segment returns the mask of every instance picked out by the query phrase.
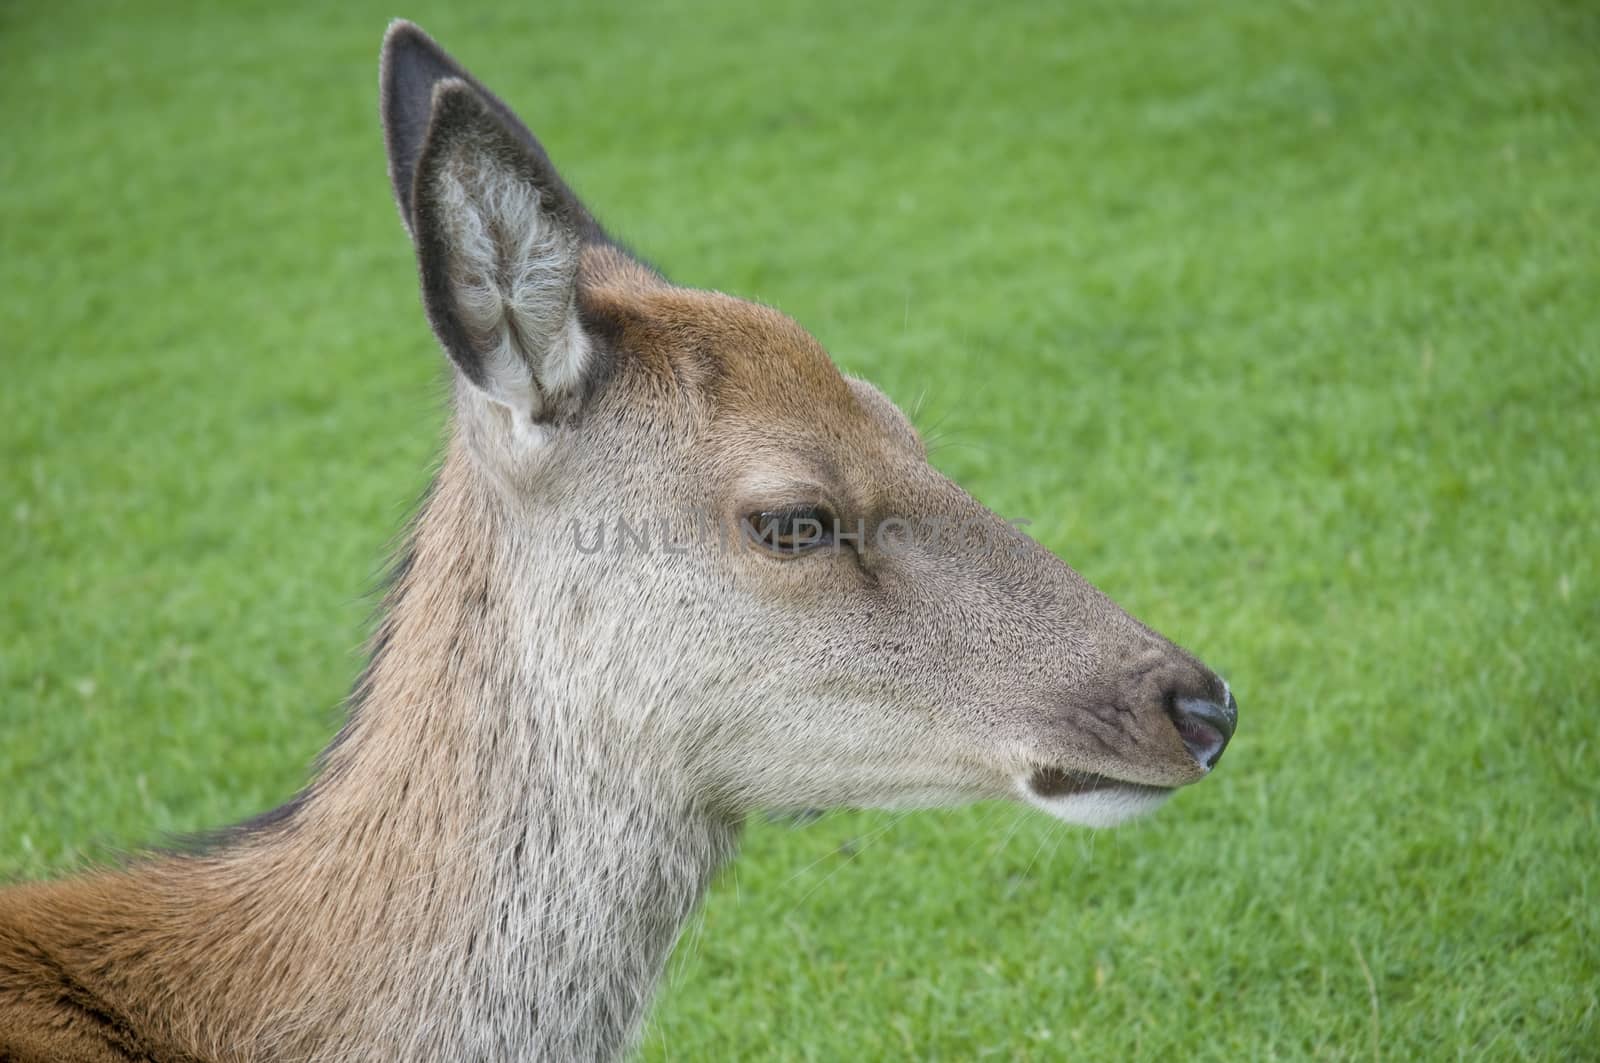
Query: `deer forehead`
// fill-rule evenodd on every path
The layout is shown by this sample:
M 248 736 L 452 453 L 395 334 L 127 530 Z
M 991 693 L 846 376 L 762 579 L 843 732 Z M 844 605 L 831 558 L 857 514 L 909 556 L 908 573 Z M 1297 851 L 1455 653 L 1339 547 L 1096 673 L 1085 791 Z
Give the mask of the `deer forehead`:
M 660 403 L 687 404 L 699 412 L 700 439 L 711 444 L 715 462 L 727 469 L 743 494 L 781 496 L 785 491 L 812 485 L 844 505 L 874 494 L 874 482 L 929 471 L 920 440 L 905 415 L 874 386 L 841 373 L 820 343 L 795 321 L 775 309 L 720 293 L 672 287 L 625 267 L 621 284 L 612 280 L 585 293 L 586 311 L 606 322 L 623 364 L 644 380 L 644 390 Z

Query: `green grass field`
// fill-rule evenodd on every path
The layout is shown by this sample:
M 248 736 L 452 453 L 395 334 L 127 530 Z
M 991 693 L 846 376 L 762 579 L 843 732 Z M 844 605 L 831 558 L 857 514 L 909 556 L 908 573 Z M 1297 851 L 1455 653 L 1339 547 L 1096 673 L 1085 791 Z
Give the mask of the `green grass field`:
M 462 6 L 21 2 L 0 7 L 0 329 L 7 383 L 1 391 L 0 880 L 56 872 L 176 833 L 242 819 L 291 795 L 332 730 L 358 665 L 375 579 L 442 439 L 443 364 L 418 307 L 411 251 L 391 204 L 376 116 L 376 49 L 388 16 L 417 19 L 518 107 L 601 218 L 679 280 L 777 304 L 811 328 L 845 367 L 878 382 L 938 438 L 935 462 L 1126 605 L 1230 677 L 1243 705 L 1240 735 L 1219 772 L 1148 821 L 1110 833 L 1069 829 L 1009 805 L 903 815 L 835 814 L 803 830 L 758 823 L 679 949 L 643 1047 L 647 1059 L 1571 1059 L 1600 1057 L 1600 13 L 1591 3 L 1112 3 L 992 6 L 684 2 L 642 10 L 576 2 Z

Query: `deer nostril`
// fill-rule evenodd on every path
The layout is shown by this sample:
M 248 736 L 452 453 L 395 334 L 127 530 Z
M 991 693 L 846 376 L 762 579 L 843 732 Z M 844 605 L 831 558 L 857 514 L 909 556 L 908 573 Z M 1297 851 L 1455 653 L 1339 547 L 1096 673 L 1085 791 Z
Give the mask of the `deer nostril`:
M 1214 767 L 1234 733 L 1237 720 L 1237 704 L 1230 690 L 1225 705 L 1208 699 L 1187 697 L 1173 699 L 1170 714 L 1176 728 L 1186 747 L 1199 763 L 1207 769 Z

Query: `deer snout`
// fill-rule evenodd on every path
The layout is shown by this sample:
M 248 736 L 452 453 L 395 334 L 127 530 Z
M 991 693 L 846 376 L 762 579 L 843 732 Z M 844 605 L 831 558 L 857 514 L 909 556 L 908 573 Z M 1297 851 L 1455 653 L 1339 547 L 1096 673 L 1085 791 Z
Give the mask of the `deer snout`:
M 1082 751 L 1066 754 L 1058 764 L 1046 763 L 1015 779 L 1022 799 L 1067 822 L 1099 827 L 1111 826 L 1157 808 L 1175 789 L 1204 778 L 1219 759 L 1237 727 L 1237 704 L 1227 684 L 1185 651 L 1167 642 L 1154 646 L 1106 686 L 1078 693 L 1070 716 L 1072 731 L 1111 752 L 1110 758 L 1085 757 Z
M 1222 682 L 1222 696 L 1220 700 L 1210 695 L 1198 696 L 1178 691 L 1168 695 L 1168 714 L 1190 754 L 1207 770 L 1215 766 L 1233 735 L 1237 724 L 1237 701 L 1226 683 Z
M 1237 703 L 1227 682 L 1186 651 L 1167 642 L 1129 668 L 1117 701 L 1130 725 L 1140 729 L 1162 749 L 1166 771 L 1176 771 L 1187 781 L 1196 781 L 1215 766 L 1236 731 L 1238 713 Z

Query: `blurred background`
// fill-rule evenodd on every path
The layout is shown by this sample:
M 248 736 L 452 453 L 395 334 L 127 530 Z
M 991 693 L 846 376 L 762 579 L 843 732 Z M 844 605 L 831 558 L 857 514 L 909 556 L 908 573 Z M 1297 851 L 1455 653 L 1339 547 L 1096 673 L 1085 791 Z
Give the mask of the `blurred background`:
M 429 475 L 443 429 L 444 368 L 418 306 L 411 250 L 391 204 L 376 113 L 376 51 L 390 16 L 417 20 L 519 110 L 599 217 L 676 280 L 773 303 L 811 328 L 839 361 L 915 411 L 938 465 L 1141 617 L 1228 674 L 1243 706 L 1240 734 L 1218 774 L 1147 821 L 1113 832 L 1075 831 L 1009 805 L 904 815 L 839 813 L 801 830 L 759 823 L 681 944 L 643 1046 L 646 1059 L 1595 1058 L 1600 1040 L 1600 666 L 1600 447 L 1600 8 L 1581 2 L 909 4 L 583 3 L 36 3 L 0 6 L 0 449 L 0 880 L 37 875 L 261 811 L 294 793 L 332 729 L 357 670 L 382 560 Z

